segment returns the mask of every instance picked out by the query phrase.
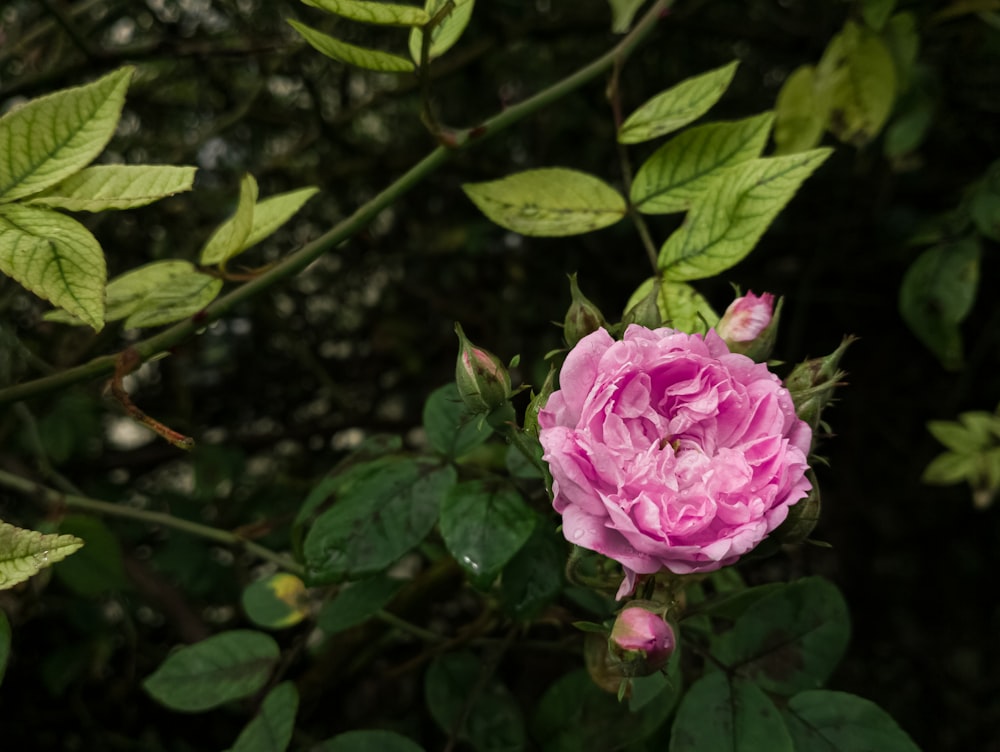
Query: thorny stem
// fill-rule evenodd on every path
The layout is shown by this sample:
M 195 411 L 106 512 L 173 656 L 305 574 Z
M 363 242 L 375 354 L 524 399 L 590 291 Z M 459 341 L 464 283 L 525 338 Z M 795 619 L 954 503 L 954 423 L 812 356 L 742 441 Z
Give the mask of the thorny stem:
M 0 469 L 0 486 L 8 488 L 39 499 L 47 505 L 54 508 L 68 507 L 111 516 L 126 518 L 174 529 L 223 544 L 242 548 L 260 558 L 274 563 L 285 570 L 300 576 L 305 574 L 304 567 L 290 557 L 243 538 L 236 533 L 178 518 L 166 513 L 144 510 L 74 494 L 64 493 Z
M 147 415 L 131 401 L 130 396 L 124 386 L 124 377 L 133 371 L 142 363 L 133 348 L 129 347 L 119 354 L 113 376 L 109 384 L 112 395 L 116 400 L 134 420 L 145 426 L 159 435 L 175 447 L 185 450 L 190 450 L 194 448 L 194 440 L 190 437 L 181 434 Z
M 508 128 L 528 116 L 560 99 L 601 74 L 618 61 L 624 60 L 651 31 L 665 11 L 673 4 L 673 0 L 656 0 L 649 10 L 627 35 L 610 51 L 551 86 L 474 127 L 455 132 L 452 147 L 439 146 L 385 189 L 325 233 L 290 255 L 272 269 L 215 300 L 201 312 L 158 333 L 132 345 L 141 360 L 145 361 L 179 344 L 244 302 L 301 271 L 321 256 L 361 231 L 382 211 L 393 204 L 459 152 Z M 80 382 L 106 376 L 114 372 L 117 355 L 106 355 L 61 372 L 0 390 L 0 406 L 49 393 Z

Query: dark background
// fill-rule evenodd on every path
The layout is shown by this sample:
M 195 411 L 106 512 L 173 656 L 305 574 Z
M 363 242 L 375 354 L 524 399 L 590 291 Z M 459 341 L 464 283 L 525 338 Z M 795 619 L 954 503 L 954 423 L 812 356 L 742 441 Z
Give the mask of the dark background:
M 922 486 L 921 470 L 940 449 L 924 425 L 966 410 L 992 410 L 999 397 L 1000 312 L 992 284 L 997 278 L 996 245 L 985 244 L 979 298 L 965 325 L 966 367 L 948 373 L 901 321 L 897 303 L 902 274 L 920 249 L 907 242 L 920 222 L 954 208 L 1000 150 L 1000 32 L 973 14 L 935 21 L 936 3 L 901 3 L 919 19 L 922 63 L 938 83 L 936 118 L 923 145 L 900 164 L 884 158 L 879 140 L 860 150 L 845 145 L 809 180 L 746 261 L 698 288 L 721 311 L 732 297 L 730 284 L 786 296 L 777 356 L 791 362 L 831 352 L 846 333 L 860 337 L 843 360 L 848 382 L 826 415 L 834 434 L 821 446 L 823 517 L 813 536 L 833 544 L 749 570 L 749 579 L 815 573 L 830 577 L 844 590 L 855 624 L 849 654 L 829 686 L 861 694 L 887 709 L 924 750 L 1000 750 L 1000 611 L 994 574 L 1000 565 L 998 508 L 974 509 L 967 489 Z M 541 383 L 543 354 L 561 345 L 558 327 L 570 298 L 565 274 L 578 271 L 581 288 L 612 320 L 650 270 L 637 235 L 628 223 L 568 240 L 515 237 L 485 220 L 465 198 L 459 185 L 535 166 L 569 166 L 621 183 L 604 77 L 452 161 L 350 241 L 283 286 L 268 291 L 139 374 L 132 391 L 144 410 L 201 441 L 190 457 L 161 442 L 115 443 L 117 414 L 101 397 L 101 384 L 86 384 L 27 404 L 60 473 L 97 498 L 126 499 L 148 494 L 225 527 L 262 516 L 287 521 L 309 489 L 360 435 L 410 432 L 430 391 L 452 378 L 455 323 L 505 360 L 520 352 L 522 381 Z M 85 218 L 106 249 L 111 276 L 159 258 L 194 258 L 213 227 L 231 211 L 241 173 L 252 171 L 264 196 L 308 184 L 322 189 L 295 221 L 239 260 L 255 267 L 277 259 L 350 213 L 434 146 L 419 120 L 419 101 L 411 81 L 350 70 L 300 44 L 281 19 L 293 16 L 355 42 L 405 51 L 406 32 L 332 23 L 312 8 L 284 2 L 51 2 L 0 3 L 0 107 L 91 79 L 127 62 L 140 65 L 118 134 L 102 160 L 199 165 L 195 191 L 146 208 Z M 42 749 L 130 749 L 179 723 L 208 724 L 155 709 L 135 688 L 171 644 L 235 622 L 239 589 L 224 568 L 247 566 L 198 544 L 110 523 L 123 542 L 131 585 L 128 595 L 82 605 L 56 583 L 3 596 L 20 646 L 0 692 L 0 727 Z M 771 108 L 785 75 L 803 63 L 815 63 L 855 6 L 835 0 L 751 0 L 747 2 L 680 2 L 628 63 L 622 81 L 626 112 L 678 80 L 740 58 L 735 82 L 709 118 L 742 118 Z M 463 42 L 441 60 L 434 90 L 442 121 L 467 127 L 555 81 L 614 45 L 603 2 L 481 0 Z M 41 321 L 45 304 L 0 279 L 0 325 L 58 368 L 120 349 L 132 334 L 112 325 L 99 335 Z M 5 468 L 35 471 L 20 416 L 0 413 L 0 454 Z M 0 518 L 27 525 L 37 522 L 36 510 L 0 491 Z M 652 217 L 653 236 L 662 242 L 680 219 Z M 633 149 L 636 166 L 656 144 Z M 153 549 L 167 577 L 147 561 Z M 36 377 L 28 365 L 9 378 Z M 359 717 L 374 711 L 355 697 Z

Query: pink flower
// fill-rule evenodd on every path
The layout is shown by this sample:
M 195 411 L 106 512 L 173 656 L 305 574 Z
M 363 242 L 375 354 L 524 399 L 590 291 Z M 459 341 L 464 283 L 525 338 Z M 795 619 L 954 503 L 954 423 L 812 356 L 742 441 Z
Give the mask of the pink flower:
M 678 574 L 711 571 L 732 563 L 755 547 L 786 518 L 789 506 L 806 496 L 811 486 L 805 476 L 812 429 L 797 417 L 789 393 L 774 374 L 744 355 L 731 353 L 716 332 L 694 336 L 666 328 L 652 330 L 632 325 L 617 342 L 602 328 L 583 338 L 568 355 L 560 374 L 560 385 L 539 413 L 540 439 L 553 479 L 554 508 L 562 515 L 564 535 L 570 542 L 621 562 L 626 575 L 618 598 L 631 593 L 637 575 L 669 570 Z
M 612 628 L 609 639 L 609 649 L 616 660 L 629 669 L 626 675 L 640 676 L 649 674 L 666 664 L 674 650 L 676 642 L 672 627 L 660 616 L 647 610 L 641 606 L 629 604 L 618 616 Z
M 774 296 L 768 292 L 758 297 L 751 290 L 746 295 L 735 299 L 729 306 L 716 327 L 718 333 L 727 344 L 751 342 L 760 336 L 771 322 L 774 308 Z

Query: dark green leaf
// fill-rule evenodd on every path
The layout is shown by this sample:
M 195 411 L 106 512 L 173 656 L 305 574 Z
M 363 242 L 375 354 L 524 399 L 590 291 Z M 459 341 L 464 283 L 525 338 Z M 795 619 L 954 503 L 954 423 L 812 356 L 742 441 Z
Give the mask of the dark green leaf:
M 10 625 L 5 613 L 0 608 L 0 684 L 2 682 L 10 655 L 11 635 Z
M 782 583 L 770 583 L 764 585 L 720 594 L 700 604 L 693 610 L 697 613 L 730 620 L 735 620 L 741 616 L 746 609 L 763 598 L 783 589 L 786 586 Z
M 514 486 L 500 482 L 468 481 L 453 486 L 441 505 L 440 529 L 446 545 L 459 564 L 472 575 L 494 575 L 518 552 L 530 535 L 536 523 L 536 515 L 525 503 Z
M 975 238 L 967 238 L 953 243 L 937 246 L 922 253 L 905 273 L 900 290 L 900 312 L 909 327 L 948 369 L 958 369 L 963 362 L 962 343 L 958 325 L 968 314 L 975 299 L 979 280 L 980 246 Z
M 393 732 L 381 730 L 360 730 L 347 732 L 325 741 L 318 746 L 313 752 L 424 752 L 423 748 L 404 736 Z
M 183 647 L 169 655 L 156 671 L 143 682 L 144 689 L 157 701 L 174 710 L 192 712 L 208 710 L 230 701 L 252 695 L 264 686 L 279 658 L 279 647 L 271 637 L 259 632 L 247 630 L 234 630 L 215 635 L 191 646 Z
M 294 684 L 290 682 L 283 682 L 272 689 L 265 698 L 258 713 L 243 730 L 232 748 L 231 752 L 284 752 L 290 743 L 298 707 L 298 694 Z
M 304 604 L 306 591 L 303 581 L 294 575 L 286 573 L 277 573 L 252 583 L 244 589 L 241 600 L 243 608 L 249 619 L 259 626 L 271 629 L 279 629 L 293 626 L 310 614 Z
M 771 692 L 786 695 L 821 686 L 839 662 L 846 648 L 850 630 L 847 607 L 838 589 L 823 578 L 813 577 L 800 580 L 773 592 L 747 608 L 731 629 L 716 640 L 712 652 L 717 660 Z
M 725 750 L 729 752 L 793 752 L 792 741 L 779 712 L 772 701 L 755 684 L 737 679 L 730 681 L 723 672 L 715 671 L 700 678 L 686 693 L 679 708 L 672 728 L 670 752 L 704 752 L 708 750 Z
M 493 431 L 486 421 L 470 414 L 459 394 L 455 384 L 451 383 L 433 391 L 424 405 L 423 414 L 423 424 L 429 441 L 434 450 L 451 459 L 456 459 L 487 440 Z
M 318 618 L 318 626 L 328 634 L 334 634 L 364 622 L 389 602 L 402 586 L 404 582 L 382 575 L 377 576 L 351 584 L 343 588 L 334 599 L 324 606 Z
M 423 540 L 437 522 L 441 501 L 455 482 L 456 474 L 452 467 L 429 460 L 390 456 L 352 467 L 345 474 L 329 479 L 326 493 L 334 497 L 334 504 L 319 516 L 308 531 L 303 546 L 306 569 L 313 584 L 338 582 L 361 577 L 382 571 Z
M 848 693 L 825 690 L 815 690 L 800 693 L 792 697 L 783 713 L 797 752 L 906 752 L 919 752 L 918 747 L 887 713 L 870 701 Z
M 457 738 L 467 741 L 478 752 L 519 752 L 525 748 L 524 722 L 519 707 L 506 687 L 492 676 L 483 684 L 482 672 L 489 669 L 482 659 L 469 652 L 457 652 L 441 655 L 428 668 L 425 681 L 425 696 L 430 713 L 441 728 L 448 734 L 455 733 Z
M 531 536 L 522 548 L 504 567 L 501 583 L 501 601 L 507 613 L 516 619 L 532 620 L 561 592 L 566 554 L 566 546 L 561 536 L 541 525 L 537 525 Z
M 549 687 L 538 704 L 531 726 L 532 736 L 545 752 L 580 752 L 585 749 L 606 752 L 623 749 L 648 737 L 667 720 L 674 706 L 670 700 L 650 702 L 637 712 L 631 712 L 627 703 L 619 703 L 614 696 L 603 691 L 594 684 L 585 670 L 581 669 L 564 675 Z
M 100 519 L 83 515 L 70 515 L 61 520 L 59 526 L 60 533 L 71 535 L 83 540 L 86 544 L 76 555 L 56 565 L 54 570 L 56 577 L 77 594 L 84 597 L 97 597 L 109 591 L 119 591 L 128 587 L 123 564 L 121 548 L 117 538 Z

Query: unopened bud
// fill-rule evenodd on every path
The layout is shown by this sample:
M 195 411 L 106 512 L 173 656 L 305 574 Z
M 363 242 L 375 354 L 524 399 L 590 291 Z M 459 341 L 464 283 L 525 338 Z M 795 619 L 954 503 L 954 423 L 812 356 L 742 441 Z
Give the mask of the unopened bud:
M 604 326 L 606 322 L 602 313 L 592 302 L 583 295 L 578 286 L 576 273 L 569 276 L 572 300 L 564 320 L 564 337 L 567 345 L 571 348 L 577 344 L 580 339 Z
M 507 370 L 499 359 L 487 350 L 477 347 L 467 339 L 460 324 L 456 323 L 455 329 L 460 341 L 460 348 L 456 363 L 456 382 L 460 396 L 471 413 L 477 415 L 490 414 L 508 402 L 511 392 L 511 382 Z
M 846 337 L 834 352 L 827 356 L 806 361 L 796 366 L 784 382 L 788 389 L 795 405 L 798 417 L 810 425 L 814 432 L 817 429 L 822 411 L 831 400 L 835 389 L 839 385 L 845 373 L 837 368 L 841 358 L 849 345 L 854 341 L 854 337 Z
M 651 329 L 659 328 L 663 320 L 658 303 L 661 287 L 658 277 L 654 281 L 649 293 L 639 300 L 624 314 L 622 321 L 623 329 L 632 323 Z
M 776 308 L 773 294 L 767 293 L 757 296 L 751 290 L 746 295 L 736 298 L 728 307 L 716 327 L 716 331 L 726 343 L 731 352 L 743 354 L 758 362 L 763 362 L 769 357 L 775 341 L 782 302 L 780 299 Z
M 612 628 L 608 641 L 608 649 L 613 661 L 620 665 L 624 675 L 629 677 L 650 675 L 666 665 L 676 646 L 676 641 L 673 629 L 659 614 L 649 610 L 638 602 L 633 602 L 620 612 Z

